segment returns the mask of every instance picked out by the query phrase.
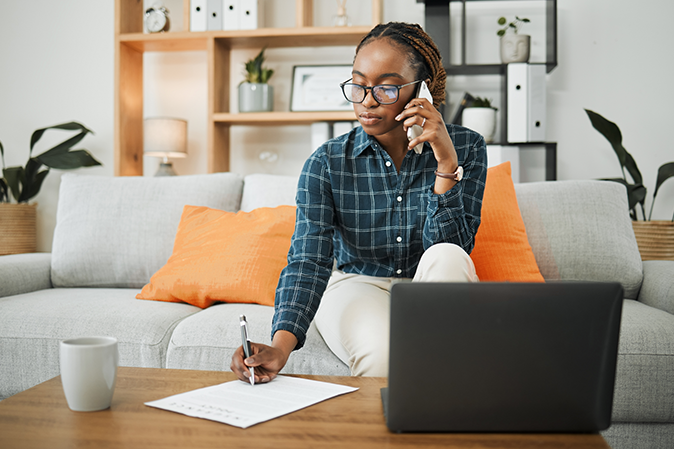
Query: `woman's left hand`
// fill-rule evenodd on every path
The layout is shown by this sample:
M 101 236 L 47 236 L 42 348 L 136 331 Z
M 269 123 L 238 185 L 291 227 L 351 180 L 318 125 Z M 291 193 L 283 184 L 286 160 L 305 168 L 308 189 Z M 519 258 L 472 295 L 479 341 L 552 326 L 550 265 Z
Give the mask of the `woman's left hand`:
M 431 146 L 438 164 L 438 172 L 452 173 L 458 168 L 458 158 L 453 144 L 450 138 L 442 116 L 432 103 L 426 99 L 420 98 L 414 98 L 406 105 L 404 110 L 395 119 L 402 122 L 405 132 L 413 125 L 420 125 L 423 129 L 422 134 L 408 142 L 408 148 L 411 149 L 423 142 L 428 142 Z

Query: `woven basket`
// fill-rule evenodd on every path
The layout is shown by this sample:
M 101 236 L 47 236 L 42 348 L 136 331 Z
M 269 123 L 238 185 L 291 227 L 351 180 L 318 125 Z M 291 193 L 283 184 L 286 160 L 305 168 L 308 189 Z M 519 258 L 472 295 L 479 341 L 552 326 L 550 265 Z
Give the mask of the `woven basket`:
M 16 204 L 0 203 L 0 255 L 16 254 L 21 253 L 36 252 L 37 248 L 36 237 L 37 232 L 36 227 L 36 215 L 37 204 L 28 204 L 22 203 Z
M 632 223 L 642 260 L 674 260 L 674 222 L 666 221 L 633 221 Z

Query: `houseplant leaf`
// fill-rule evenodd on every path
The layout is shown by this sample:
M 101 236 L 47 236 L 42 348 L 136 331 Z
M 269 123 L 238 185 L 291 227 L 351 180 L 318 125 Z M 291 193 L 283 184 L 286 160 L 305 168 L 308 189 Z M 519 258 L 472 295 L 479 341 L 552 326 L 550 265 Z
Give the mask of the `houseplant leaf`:
M 47 169 L 37 173 L 35 177 L 32 181 L 28 186 L 24 186 L 19 202 L 27 202 L 38 194 L 40 190 L 44 180 L 49 172 L 49 169 Z
M 5 202 L 9 202 L 9 189 L 6 182 L 5 182 L 4 178 L 0 178 L 0 203 Z
M 36 158 L 30 158 L 24 170 L 24 178 L 22 182 L 22 187 L 21 192 L 17 200 L 19 202 L 28 202 L 28 200 L 37 194 L 44 178 L 48 172 L 48 170 L 39 173 L 39 171 L 43 164 Z
M 4 178 L 0 178 L 0 203 L 5 202 L 9 202 L 9 188 Z M 2 165 L 4 169 L 4 149 L 0 141 L 0 158 L 2 161 Z
M 67 152 L 71 148 L 82 140 L 86 135 L 89 131 L 83 131 L 72 137 L 64 141 L 39 155 L 38 157 L 48 154 L 52 155 Z
M 625 167 L 628 153 L 622 145 L 622 135 L 620 130 L 616 124 L 606 119 L 602 116 L 588 109 L 584 109 L 589 117 L 594 128 L 602 134 L 609 142 L 613 148 L 619 160 L 621 167 Z
M 88 133 L 93 131 L 88 130 L 85 126 L 79 123 L 75 122 L 69 122 L 44 128 L 34 131 L 31 137 L 30 150 L 31 155 L 35 144 L 38 142 L 46 130 L 52 129 L 73 130 L 79 130 L 84 132 L 84 134 Z
M 39 161 L 48 167 L 58 169 L 73 169 L 81 167 L 88 167 L 102 164 L 92 157 L 90 153 L 85 150 L 75 150 L 70 152 L 51 154 L 45 153 L 37 157 Z
M 21 190 L 21 186 L 23 183 L 25 178 L 24 175 L 24 168 L 16 165 L 16 167 L 3 168 L 3 177 L 13 196 L 17 201 L 20 196 Z
M 653 199 L 650 210 L 648 219 L 651 220 L 652 213 L 655 200 L 658 191 L 660 186 L 668 179 L 674 176 L 674 162 L 666 163 L 659 167 L 657 177 L 655 188 L 653 195 Z

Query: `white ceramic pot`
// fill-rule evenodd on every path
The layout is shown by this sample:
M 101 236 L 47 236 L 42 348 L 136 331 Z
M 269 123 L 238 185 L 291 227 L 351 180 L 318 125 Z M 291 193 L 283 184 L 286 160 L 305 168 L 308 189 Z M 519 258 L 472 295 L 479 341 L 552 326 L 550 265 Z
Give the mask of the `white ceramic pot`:
M 487 143 L 493 142 L 496 126 L 496 110 L 492 108 L 471 107 L 463 110 L 462 117 L 462 126 L 463 126 L 477 132 L 482 135 Z
M 528 62 L 530 53 L 530 35 L 510 34 L 506 34 L 500 38 L 500 51 L 501 59 L 504 64 L 523 62 Z
M 239 112 L 268 112 L 273 110 L 273 87 L 268 84 L 258 83 L 243 83 L 239 85 Z

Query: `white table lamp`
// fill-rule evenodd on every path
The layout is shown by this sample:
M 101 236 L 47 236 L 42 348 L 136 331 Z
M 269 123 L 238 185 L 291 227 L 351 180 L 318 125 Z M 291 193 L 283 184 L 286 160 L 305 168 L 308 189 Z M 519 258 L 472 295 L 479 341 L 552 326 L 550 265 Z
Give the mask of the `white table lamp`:
M 158 170 L 154 176 L 176 176 L 175 172 L 169 158 L 181 158 L 186 157 L 187 147 L 187 121 L 173 118 L 158 117 L 144 119 L 144 154 L 148 156 L 159 157 L 163 158 Z

